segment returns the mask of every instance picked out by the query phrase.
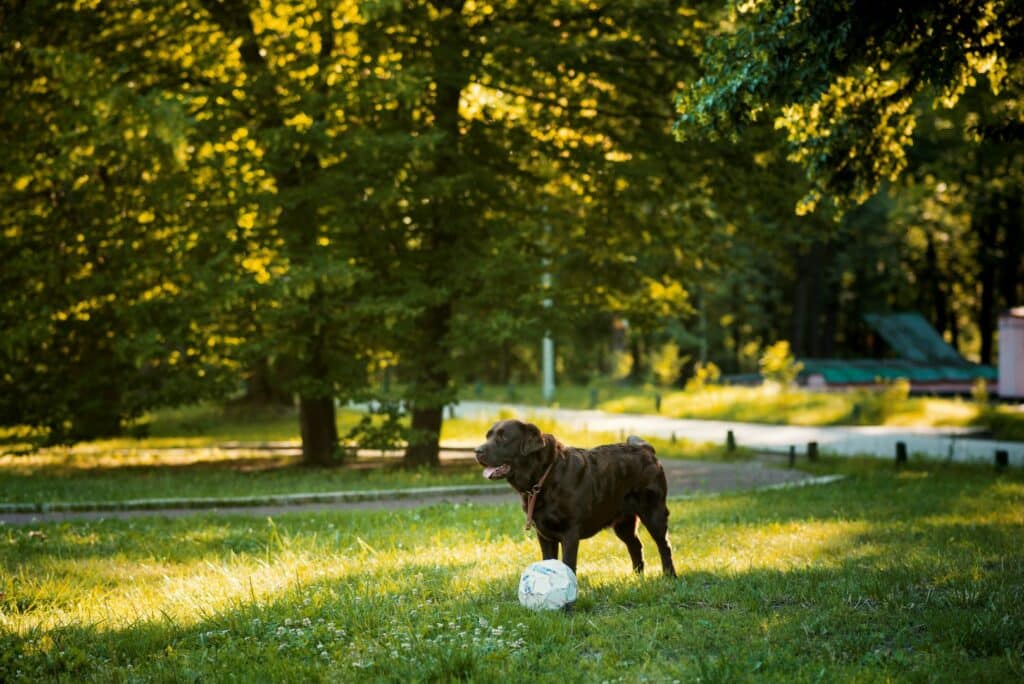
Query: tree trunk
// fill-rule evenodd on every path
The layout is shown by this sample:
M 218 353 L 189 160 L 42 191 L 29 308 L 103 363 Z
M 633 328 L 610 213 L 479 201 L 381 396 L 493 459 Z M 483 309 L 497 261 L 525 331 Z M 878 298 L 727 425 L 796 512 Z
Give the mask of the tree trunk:
M 931 295 L 931 306 L 933 313 L 933 323 L 940 334 L 944 334 L 949 328 L 949 323 L 947 318 L 948 304 L 943 285 L 944 280 L 940 271 L 934 237 L 930 231 L 925 233 L 927 238 L 926 253 L 926 264 L 927 272 L 926 279 L 930 285 Z M 921 295 L 926 294 L 922 288 Z
M 793 297 L 793 308 L 791 348 L 793 355 L 798 357 L 807 355 L 806 333 L 808 322 L 810 276 L 805 266 L 807 258 L 799 255 L 796 260 L 797 274 Z
M 632 363 L 630 374 L 630 379 L 635 382 L 639 382 L 643 380 L 646 370 L 641 335 L 638 331 L 631 336 L 630 345 L 630 352 Z
M 822 328 L 820 352 L 822 357 L 829 358 L 835 355 L 836 342 L 838 327 L 838 320 L 840 305 L 840 286 L 839 282 L 832 282 L 829 287 L 826 297 L 825 309 Z
M 1022 202 L 1018 196 L 1008 198 L 1008 206 L 1004 216 L 1006 221 L 1003 231 L 1004 235 L 1001 247 L 1002 258 L 999 268 L 999 288 L 1002 305 L 1007 308 L 1015 307 L 1024 304 L 1024 254 L 1024 230 L 1020 223 L 1022 216 Z
M 811 357 L 818 358 L 822 355 L 823 339 L 825 332 L 822 322 L 823 310 L 825 303 L 825 274 L 826 262 L 830 260 L 831 252 L 830 248 L 824 243 L 815 243 L 811 248 L 808 265 L 810 272 L 810 288 L 808 294 L 808 306 L 806 322 L 807 327 L 805 340 L 806 354 Z
M 995 249 L 994 240 L 996 231 L 992 229 L 991 218 L 985 211 L 978 219 L 978 229 L 980 246 L 978 264 L 979 268 L 978 281 L 981 289 L 979 297 L 978 324 L 980 339 L 980 363 L 987 364 L 992 363 L 994 330 L 996 323 L 995 298 L 996 294 L 997 260 L 993 253 Z
M 439 444 L 445 398 L 450 378 L 446 366 L 447 350 L 443 342 L 448 333 L 452 311 L 450 302 L 427 310 L 422 318 L 420 344 L 415 356 L 419 369 L 410 387 L 411 405 L 411 435 L 403 460 L 403 466 L 413 468 L 424 466 L 434 467 L 439 465 Z
M 434 118 L 434 129 L 443 136 L 437 146 L 433 167 L 434 180 L 451 180 L 450 188 L 441 183 L 442 190 L 433 198 L 428 232 L 422 237 L 425 256 L 423 285 L 431 289 L 447 290 L 447 299 L 442 303 L 428 307 L 420 318 L 412 361 L 417 367 L 410 385 L 412 431 L 403 461 L 405 467 L 438 466 L 440 433 L 444 407 L 451 399 L 449 393 L 451 352 L 448 341 L 453 309 L 451 298 L 459 296 L 463 283 L 450 275 L 459 272 L 458 264 L 451 263 L 461 232 L 468 230 L 463 181 L 459 179 L 461 153 L 460 106 L 462 89 L 469 83 L 469 66 L 465 56 L 470 52 L 467 28 L 461 15 L 465 0 L 449 0 L 436 6 L 441 12 L 441 18 L 436 22 L 432 56 L 434 73 L 437 78 L 435 99 L 431 107 Z
M 246 388 L 244 396 L 239 400 L 240 403 L 267 406 L 289 406 L 293 403 L 291 394 L 283 389 L 278 381 L 280 377 L 280 373 L 278 369 L 273 368 L 267 358 L 262 358 L 252 366 L 246 380 Z
M 319 466 L 334 466 L 340 463 L 338 437 L 335 413 L 334 400 L 329 397 L 308 397 L 302 396 L 299 403 L 303 461 L 307 464 Z
M 428 406 L 421 408 L 414 408 L 411 413 L 411 425 L 413 434 L 404 456 L 403 465 L 408 468 L 426 467 L 435 467 L 439 465 L 439 437 L 443 419 L 443 407 Z

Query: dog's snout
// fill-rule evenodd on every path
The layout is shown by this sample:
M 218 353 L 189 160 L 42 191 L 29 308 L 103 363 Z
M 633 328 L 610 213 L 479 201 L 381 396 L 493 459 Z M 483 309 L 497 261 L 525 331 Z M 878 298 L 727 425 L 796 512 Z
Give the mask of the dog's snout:
M 474 451 L 477 461 L 482 463 L 482 459 L 486 451 L 485 446 L 482 445 L 475 448 Z

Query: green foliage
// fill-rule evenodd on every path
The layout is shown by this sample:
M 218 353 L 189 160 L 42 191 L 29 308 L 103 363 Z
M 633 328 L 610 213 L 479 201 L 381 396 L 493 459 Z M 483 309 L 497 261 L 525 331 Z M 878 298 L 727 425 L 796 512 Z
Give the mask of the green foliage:
M 82 381 L 68 396 L 69 407 L 87 407 L 83 397 L 107 383 L 118 389 L 144 373 L 156 374 L 167 393 L 152 392 L 119 412 L 110 397 L 99 402 L 123 421 L 150 406 L 227 392 L 229 385 L 190 380 L 228 367 L 236 377 L 272 358 L 284 368 L 282 394 L 300 394 L 306 407 L 323 398 L 364 399 L 374 394 L 371 378 L 387 363 L 428 443 L 437 427 L 421 420 L 452 400 L 463 368 L 488 363 L 494 348 L 544 329 L 569 330 L 582 315 L 624 309 L 650 325 L 677 314 L 686 301 L 675 254 L 651 250 L 642 273 L 633 267 L 639 244 L 616 227 L 625 223 L 679 241 L 693 230 L 682 218 L 688 211 L 660 176 L 689 177 L 662 121 L 670 114 L 663 95 L 693 67 L 698 23 L 663 0 L 591 13 L 584 3 L 525 5 L 498 12 L 490 3 L 324 3 L 300 0 L 269 5 L 204 1 L 187 4 L 30 2 L 5 10 L 4 81 L 11 96 L 1 113 L 11 160 L 0 185 L 15 201 L 5 222 L 4 245 L 25 263 L 5 272 L 4 290 L 27 295 L 8 304 L 3 323 L 19 323 L 6 367 L 33 369 L 38 347 L 54 335 L 54 313 L 111 310 L 103 322 L 92 312 L 80 358 L 108 357 L 119 363 L 82 373 L 50 362 L 42 379 L 28 369 L 4 378 L 9 394 L 53 395 L 42 381 L 70 375 Z M 47 425 L 55 432 L 64 419 L 41 400 L 32 411 L 5 411 L 4 420 Z M 38 232 L 35 253 L 65 250 L 75 259 L 59 269 L 35 259 L 22 243 Z M 100 272 L 96 291 L 67 291 L 68 275 Z M 540 305 L 551 293 L 539 283 L 546 262 L 559 288 L 550 311 Z M 149 319 L 121 306 L 144 294 L 155 312 Z M 108 351 L 107 331 L 126 348 Z
M 803 368 L 803 364 L 796 361 L 791 352 L 789 341 L 781 340 L 765 348 L 759 363 L 762 376 L 768 381 L 776 383 L 783 387 L 787 387 L 793 383 Z
M 663 387 L 673 386 L 679 378 L 682 369 L 688 358 L 681 357 L 678 344 L 670 341 L 664 344 L 651 355 L 651 369 L 658 384 Z
M 698 392 L 703 390 L 709 386 L 714 384 L 721 378 L 721 371 L 717 365 L 712 362 L 702 363 L 698 362 L 694 367 L 694 371 L 692 377 L 687 380 L 685 388 L 687 392 Z
M 864 202 L 887 180 L 896 180 L 905 169 L 917 119 L 913 106 L 917 98 L 926 98 L 937 107 L 951 108 L 980 81 L 1007 103 L 1015 101 L 1019 90 L 1012 76 L 1020 67 L 1019 45 L 1024 16 L 1019 3 L 1002 0 L 964 0 L 936 3 L 890 2 L 773 1 L 731 2 L 730 20 L 702 59 L 704 75 L 681 93 L 676 133 L 683 140 L 702 135 L 731 137 L 754 121 L 768 121 L 786 132 L 790 158 L 806 168 L 813 187 L 797 206 L 798 213 L 808 213 L 825 197 L 845 208 Z M 1019 138 L 1019 120 L 1008 114 L 992 127 L 976 131 L 972 138 Z
M 407 417 L 399 402 L 390 401 L 380 403 L 364 415 L 359 421 L 345 436 L 345 441 L 361 448 L 369 449 L 392 450 L 405 445 L 409 438 L 409 428 L 407 422 Z
M 429 459 L 441 412 L 465 382 L 523 383 L 538 373 L 539 339 L 549 331 L 558 343 L 559 383 L 617 374 L 611 349 L 630 348 L 636 379 L 673 366 L 654 351 L 671 339 L 679 357 L 708 359 L 726 372 L 753 372 L 765 341 L 789 337 L 795 355 L 863 354 L 870 347 L 864 312 L 920 309 L 967 354 L 991 362 L 995 312 L 1024 295 L 1018 225 L 1024 158 L 1015 139 L 1018 7 L 1010 3 L 955 2 L 932 6 L 757 2 L 742 12 L 656 0 L 593 6 L 583 0 L 506 5 L 484 2 L 281 2 L 101 3 L 31 0 L 0 7 L 1 145 L 0 216 L 0 423 L 38 427 L 50 441 L 69 441 L 122 430 L 151 408 L 229 396 L 262 371 L 276 398 L 299 396 L 303 407 L 392 396 L 377 390 L 386 374 L 419 426 L 412 436 Z M 794 217 L 810 168 L 815 191 L 860 197 L 906 163 L 904 181 L 835 222 L 821 212 Z M 681 132 L 718 130 L 724 139 L 672 145 L 670 94 L 685 83 Z M 951 84 L 945 104 L 933 110 L 929 89 Z M 629 319 L 628 339 L 611 341 L 613 322 Z M 327 417 L 318 420 L 323 450 L 333 450 Z M 909 121 L 917 144 L 906 152 Z M 773 127 L 785 128 L 788 149 Z
M 972 383 L 971 390 L 971 397 L 979 406 L 984 407 L 988 405 L 990 399 L 987 381 L 982 378 L 978 378 Z

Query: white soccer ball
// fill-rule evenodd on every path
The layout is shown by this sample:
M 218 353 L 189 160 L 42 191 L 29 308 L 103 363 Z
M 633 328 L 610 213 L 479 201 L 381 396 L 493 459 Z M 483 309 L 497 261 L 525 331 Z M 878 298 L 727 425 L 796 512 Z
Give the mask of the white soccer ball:
M 532 610 L 558 610 L 575 601 L 577 597 L 577 581 L 573 570 L 556 558 L 533 563 L 526 568 L 521 577 L 518 591 L 519 601 L 523 606 Z

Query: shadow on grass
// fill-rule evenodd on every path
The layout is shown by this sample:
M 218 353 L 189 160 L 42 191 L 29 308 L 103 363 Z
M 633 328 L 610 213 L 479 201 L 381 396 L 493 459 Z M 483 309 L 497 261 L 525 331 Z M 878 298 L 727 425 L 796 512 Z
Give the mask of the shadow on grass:
M 411 564 L 297 583 L 270 600 L 253 599 L 186 625 L 165 617 L 110 630 L 100 625 L 63 627 L 41 634 L 0 636 L 9 664 L 28 676 L 51 678 L 138 678 L 161 681 L 279 680 L 492 681 L 503 678 L 582 681 L 619 676 L 733 681 L 764 673 L 801 679 L 818 674 L 927 677 L 938 671 L 951 678 L 980 673 L 1009 676 L 1021 661 L 1023 621 L 1015 595 L 1005 586 L 1022 581 L 1021 570 L 984 582 L 962 575 L 938 577 L 932 557 L 897 564 L 885 553 L 843 561 L 834 567 L 732 572 L 686 571 L 677 579 L 624 577 L 611 582 L 581 581 L 581 598 L 573 613 L 535 614 L 518 607 L 514 594 L 516 574 L 504 572 L 467 591 L 459 578 L 474 569 L 471 564 Z

